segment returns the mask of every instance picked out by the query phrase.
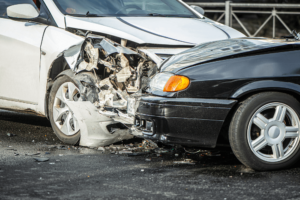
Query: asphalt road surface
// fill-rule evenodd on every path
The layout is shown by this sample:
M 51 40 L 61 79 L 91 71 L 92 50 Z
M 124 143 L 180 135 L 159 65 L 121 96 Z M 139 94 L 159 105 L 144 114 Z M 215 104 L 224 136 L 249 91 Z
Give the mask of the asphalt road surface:
M 162 154 L 158 156 L 152 154 L 140 156 L 129 157 L 125 155 L 106 153 L 93 149 L 79 147 L 79 148 L 66 145 L 64 149 L 52 148 L 54 144 L 57 148 L 63 145 L 55 136 L 47 119 L 35 116 L 13 113 L 0 110 L 0 199 L 96 199 L 222 199 L 300 199 L 300 163 L 288 170 L 269 172 L 255 172 L 244 167 L 234 156 L 230 151 L 221 151 L 221 156 L 197 156 L 191 157 L 196 161 L 196 165 L 182 164 L 174 164 L 174 161 L 181 161 L 185 158 L 181 155 L 177 156 L 169 154 Z M 48 162 L 36 162 L 33 158 L 37 156 L 50 158 Z M 7 133 L 15 134 L 16 136 L 8 137 Z M 41 153 L 38 155 L 30 154 Z

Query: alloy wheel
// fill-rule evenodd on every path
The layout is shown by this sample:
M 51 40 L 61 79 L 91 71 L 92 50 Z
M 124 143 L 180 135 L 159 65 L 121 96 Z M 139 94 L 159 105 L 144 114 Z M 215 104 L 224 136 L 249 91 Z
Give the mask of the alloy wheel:
M 75 135 L 79 130 L 79 126 L 77 120 L 68 106 L 68 102 L 71 101 L 78 101 L 78 100 L 80 96 L 79 90 L 75 85 L 74 83 L 70 82 L 66 82 L 61 85 L 56 93 L 53 106 L 53 119 L 56 125 L 64 135 L 70 136 Z
M 263 106 L 257 110 L 251 118 L 248 126 L 247 135 L 248 143 L 253 153 L 259 158 L 264 161 L 269 162 L 279 162 L 286 159 L 292 155 L 296 150 L 299 144 L 299 118 L 295 111 L 286 104 L 274 102 Z

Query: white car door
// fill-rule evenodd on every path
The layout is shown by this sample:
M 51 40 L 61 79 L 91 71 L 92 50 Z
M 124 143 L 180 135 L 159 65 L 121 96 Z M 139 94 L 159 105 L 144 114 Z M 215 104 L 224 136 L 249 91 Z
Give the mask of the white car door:
M 26 107 L 26 104 L 32 104 L 37 105 L 38 101 L 38 94 L 40 63 L 40 48 L 44 32 L 47 26 L 43 24 L 39 23 L 12 20 L 5 17 L 2 18 L 3 14 L 0 13 L 0 79 L 0 99 L 5 100 L 23 103 L 22 105 Z M 10 3 L 10 0 L 6 1 Z

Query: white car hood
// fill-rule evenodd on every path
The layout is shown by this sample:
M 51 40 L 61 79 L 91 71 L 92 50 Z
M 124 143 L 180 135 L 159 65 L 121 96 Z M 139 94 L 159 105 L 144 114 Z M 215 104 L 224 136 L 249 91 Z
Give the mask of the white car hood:
M 221 40 L 231 38 L 244 37 L 243 34 L 231 28 L 209 20 L 190 18 L 177 18 L 155 17 L 85 17 L 78 17 L 66 16 L 66 27 L 71 28 L 75 28 L 114 36 L 132 41 L 141 44 L 175 45 L 186 46 L 193 46 L 196 44 L 212 41 Z

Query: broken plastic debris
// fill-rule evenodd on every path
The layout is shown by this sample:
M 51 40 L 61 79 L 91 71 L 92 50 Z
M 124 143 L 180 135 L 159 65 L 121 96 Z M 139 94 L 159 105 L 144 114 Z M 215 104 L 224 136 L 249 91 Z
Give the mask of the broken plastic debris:
M 68 149 L 64 146 L 57 146 L 56 148 L 60 150 L 66 150 Z
M 15 134 L 7 133 L 8 138 L 9 137 L 13 137 L 17 135 Z
M 49 161 L 49 158 L 43 157 L 37 157 L 32 159 L 36 160 L 38 162 L 44 162 Z
M 145 160 L 148 162 L 152 161 L 151 160 L 151 158 L 146 158 Z
M 243 167 L 238 171 L 241 172 L 241 176 L 243 173 L 254 173 L 256 172 L 252 169 L 247 167 Z
M 155 152 L 160 154 L 169 153 L 169 151 L 168 150 L 158 149 L 159 150 L 155 150 Z
M 123 150 L 118 152 L 120 153 L 118 154 L 132 154 L 134 152 L 127 150 Z
M 27 156 L 39 155 L 41 153 L 32 153 L 34 154 L 29 153 L 24 155 Z
M 172 163 L 177 164 L 184 164 L 195 165 L 195 162 L 193 160 L 189 159 L 185 159 L 184 161 L 175 161 Z
M 150 140 L 145 140 L 142 142 L 142 146 L 146 148 L 158 148 L 158 145 L 154 142 Z
M 101 151 L 105 151 L 105 148 L 103 147 L 98 147 L 97 151 L 98 150 Z
M 222 155 L 218 152 L 209 152 L 203 155 L 210 156 L 220 156 Z

